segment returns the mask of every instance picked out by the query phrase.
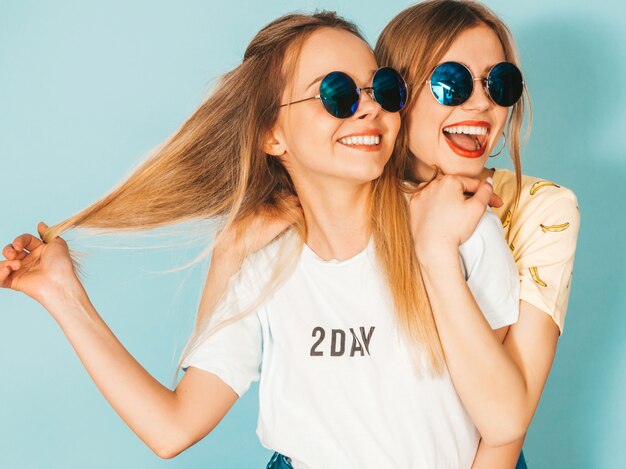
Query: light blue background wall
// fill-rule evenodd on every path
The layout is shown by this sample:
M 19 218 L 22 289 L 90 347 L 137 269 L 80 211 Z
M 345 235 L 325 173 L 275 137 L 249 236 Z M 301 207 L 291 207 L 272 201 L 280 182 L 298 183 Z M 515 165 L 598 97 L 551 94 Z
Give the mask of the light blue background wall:
M 295 9 L 333 8 L 362 26 L 372 43 L 386 22 L 409 3 L 395 0 L 350 2 L 346 1 L 200 2 L 127 1 L 111 0 L 104 2 L 5 0 L 0 5 L 0 246 L 4 246 L 20 233 L 34 231 L 39 220 L 54 224 L 83 208 L 106 192 L 154 147 L 174 131 L 193 110 L 214 78 L 236 65 L 252 35 L 273 18 Z M 534 107 L 534 132 L 524 154 L 525 173 L 558 181 L 578 194 L 582 220 L 569 312 L 554 367 L 524 448 L 531 468 L 626 468 L 626 375 L 625 218 L 624 214 L 626 70 L 626 10 L 620 1 L 524 1 L 490 0 L 486 2 L 506 19 L 517 38 Z M 262 448 L 255 437 L 257 387 L 252 388 L 211 435 L 175 459 L 166 462 L 153 455 L 114 413 L 89 379 L 60 330 L 40 306 L 23 295 L 2 290 L 0 302 L 0 468 L 51 468 L 264 467 L 270 452 Z M 133 355 L 162 382 L 168 383 L 174 363 L 191 325 L 202 280 L 199 268 L 182 274 L 152 275 L 148 271 L 170 268 L 189 258 L 194 250 L 140 251 L 82 248 L 91 254 L 85 262 L 86 288 L 97 309 Z

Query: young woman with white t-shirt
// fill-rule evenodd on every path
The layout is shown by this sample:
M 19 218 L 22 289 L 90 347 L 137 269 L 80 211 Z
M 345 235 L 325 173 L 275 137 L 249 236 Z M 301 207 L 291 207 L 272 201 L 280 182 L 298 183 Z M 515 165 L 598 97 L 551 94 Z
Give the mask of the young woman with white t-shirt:
M 480 435 L 493 443 L 512 440 L 520 435 L 502 424 L 509 420 L 502 388 L 485 389 L 483 395 L 504 414 L 474 423 L 452 385 L 421 276 L 413 238 L 419 224 L 410 221 L 400 158 L 392 151 L 400 124 L 398 112 L 405 104 L 402 78 L 389 69 L 379 69 L 371 50 L 353 25 L 327 12 L 313 15 L 288 15 L 268 25 L 252 40 L 241 65 L 226 75 L 213 94 L 162 147 L 113 192 L 80 213 L 50 228 L 41 222 L 38 227 L 41 238 L 24 233 L 2 250 L 7 260 L 0 262 L 0 286 L 23 292 L 43 305 L 58 323 L 99 389 L 130 428 L 158 455 L 169 459 L 199 440 L 217 425 L 252 379 L 261 377 L 259 431 L 263 444 L 292 457 L 294 467 L 468 467 L 473 460 Z M 183 360 L 186 373 L 173 392 L 158 382 L 126 351 L 95 310 L 76 273 L 76 264 L 66 243 L 57 235 L 72 227 L 144 229 L 217 216 L 226 218 L 203 293 L 196 328 Z M 448 177 L 445 182 L 460 189 L 460 197 L 453 201 L 455 224 L 445 235 L 463 272 L 462 305 L 479 315 L 487 326 L 499 327 L 517 320 L 517 293 L 507 248 L 501 249 L 503 284 L 493 286 L 494 295 L 484 295 L 483 316 L 465 281 L 475 277 L 482 286 L 481 269 L 491 261 L 483 246 L 491 240 L 497 247 L 499 225 L 484 211 L 488 202 L 498 203 L 489 183 L 462 177 Z M 254 228 L 260 212 L 277 235 L 290 227 L 270 245 L 247 257 L 241 267 L 242 256 L 267 243 L 245 234 Z

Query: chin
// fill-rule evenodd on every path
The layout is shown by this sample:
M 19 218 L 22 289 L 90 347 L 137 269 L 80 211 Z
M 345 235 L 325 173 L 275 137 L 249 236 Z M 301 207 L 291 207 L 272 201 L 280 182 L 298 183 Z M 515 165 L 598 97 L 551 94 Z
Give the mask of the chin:
M 463 158 L 453 153 L 446 158 L 445 163 L 440 164 L 440 168 L 447 174 L 453 174 L 476 178 L 481 175 L 488 158 L 483 157 L 479 158 Z
M 383 174 L 384 166 L 372 164 L 365 167 L 355 168 L 353 167 L 346 176 L 347 178 L 365 183 L 370 182 L 378 178 Z

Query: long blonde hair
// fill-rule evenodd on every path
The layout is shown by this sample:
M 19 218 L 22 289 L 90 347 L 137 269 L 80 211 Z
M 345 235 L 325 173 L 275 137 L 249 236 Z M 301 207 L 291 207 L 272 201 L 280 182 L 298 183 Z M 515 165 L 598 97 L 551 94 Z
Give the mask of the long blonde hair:
M 378 39 L 375 49 L 375 55 L 379 64 L 393 67 L 401 73 L 409 85 L 409 94 L 408 105 L 401 111 L 405 115 L 409 113 L 430 74 L 460 34 L 466 30 L 483 24 L 492 29 L 499 38 L 505 53 L 505 60 L 514 63 L 521 69 L 519 58 L 511 32 L 504 22 L 493 12 L 479 2 L 464 0 L 428 0 L 405 9 L 395 16 L 384 29 Z M 507 144 L 516 175 L 516 207 L 519 201 L 522 175 L 521 167 L 520 138 L 525 109 L 529 109 L 529 121 L 525 138 L 529 133 L 532 118 L 529 96 L 525 89 L 524 96 L 512 107 L 507 127 Z M 405 118 L 396 143 L 396 149 L 409 158 L 414 158 L 409 149 L 409 140 Z M 406 165 L 408 171 L 404 176 L 408 179 L 415 178 L 410 172 L 410 165 Z
M 262 150 L 264 139 L 276 122 L 282 92 L 288 81 L 290 67 L 305 39 L 320 28 L 338 28 L 349 32 L 364 40 L 356 26 L 331 12 L 320 12 L 313 14 L 290 14 L 271 22 L 254 37 L 246 50 L 241 64 L 223 76 L 213 92 L 172 136 L 137 168 L 121 185 L 92 205 L 48 229 L 42 236 L 46 242 L 72 228 L 92 228 L 104 230 L 147 230 L 177 223 L 223 217 L 226 225 L 247 220 L 262 207 L 270 206 L 279 213 L 292 217 L 293 229 L 300 241 L 299 249 L 307 236 L 305 219 L 288 210 L 284 202 L 288 196 L 297 195 L 290 176 L 278 158 L 270 157 Z M 392 157 L 379 178 L 373 182 L 370 200 L 371 228 L 378 256 L 394 300 L 399 329 L 405 331 L 417 350 L 424 351 L 429 371 L 439 373 L 443 370 L 443 353 L 415 254 L 409 224 L 408 206 L 399 181 L 405 169 L 403 160 Z M 196 326 L 186 350 L 194 345 L 211 311 L 199 311 Z M 272 279 L 279 278 L 284 266 L 277 265 Z M 278 282 L 271 282 L 270 288 L 276 288 Z

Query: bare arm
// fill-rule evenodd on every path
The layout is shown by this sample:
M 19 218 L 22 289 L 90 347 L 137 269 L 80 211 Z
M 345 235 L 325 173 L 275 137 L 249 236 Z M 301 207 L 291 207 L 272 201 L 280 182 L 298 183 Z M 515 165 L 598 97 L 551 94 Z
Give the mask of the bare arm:
M 472 469 L 491 469 L 495 468 L 504 469 L 514 469 L 520 456 L 525 438 L 525 436 L 511 443 L 497 447 L 488 446 L 483 440 L 480 441 L 477 453 L 472 465 Z
M 546 313 L 525 302 L 521 302 L 519 322 L 511 326 L 502 346 L 492 333 L 465 285 L 461 282 L 460 271 L 453 262 L 459 263 L 452 255 L 447 261 L 440 255 L 436 264 L 425 265 L 424 277 L 439 332 L 444 348 L 449 369 L 458 392 L 484 438 L 485 445 L 500 446 L 518 439 L 524 435 L 534 414 L 554 359 L 559 332 L 555 323 Z M 459 312 L 463 312 L 464 321 L 459 321 Z
M 159 456 L 165 458 L 173 457 L 202 438 L 214 428 L 230 409 L 239 396 L 216 375 L 190 367 L 173 392 L 151 376 L 131 355 L 118 340 L 95 310 L 82 286 L 78 284 L 74 289 L 61 291 L 57 298 L 46 306 L 65 334 L 85 368 L 102 394 L 129 427 Z M 207 285 L 210 278 L 219 278 L 219 264 L 213 263 L 212 274 L 207 277 Z M 210 302 L 209 295 L 204 294 L 203 299 Z M 205 293 L 211 289 L 205 287 Z
M 520 438 L 526 432 L 525 410 L 527 406 L 526 383 L 521 369 L 498 340 L 481 312 L 465 282 L 455 250 L 438 248 L 437 257 L 420 256 L 420 262 L 423 276 L 450 374 L 463 403 L 485 441 L 492 446 L 499 446 Z
M 545 351 L 555 347 L 557 332 L 550 328 L 542 335 L 524 327 L 524 336 L 531 336 L 523 341 L 537 349 L 532 362 L 528 361 L 518 333 L 513 333 L 513 327 L 522 330 L 524 320 L 511 327 L 504 345 L 496 338 L 481 312 L 464 280 L 458 256 L 458 247 L 473 232 L 493 192 L 490 184 L 456 176 L 445 176 L 430 184 L 411 200 L 412 226 L 417 254 L 450 374 L 460 397 L 482 436 L 485 444 L 496 447 L 511 443 L 523 437 L 533 415 L 554 355 Z M 469 191 L 476 194 L 467 201 L 462 194 Z M 551 320 L 546 314 L 540 312 L 539 319 Z
M 556 277 L 562 288 L 569 288 L 562 283 L 563 275 L 570 274 L 579 223 L 579 212 L 575 196 L 568 190 L 563 190 L 551 200 L 535 199 L 542 208 L 542 224 L 562 223 L 561 218 L 568 219 L 566 237 L 554 238 L 542 237 L 541 233 L 535 233 L 526 241 L 523 274 L 527 276 L 527 294 L 544 307 L 540 309 L 525 301 L 521 302 L 520 317 L 517 323 L 511 326 L 503 345 L 494 337 L 462 279 L 461 270 L 456 254 L 458 247 L 471 233 L 484 211 L 493 190 L 488 184 L 460 176 L 444 176 L 434 181 L 413 197 L 411 203 L 412 227 L 417 255 L 451 376 L 460 397 L 482 436 L 484 446 L 498 447 L 514 443 L 525 435 L 538 403 L 554 359 L 559 332 L 557 324 L 550 314 L 562 319 L 564 312 L 555 305 L 551 299 L 546 303 L 540 291 L 532 290 L 538 285 L 545 287 L 534 278 L 531 266 L 543 266 Z M 473 192 L 474 196 L 466 200 L 460 196 L 464 192 Z M 552 249 L 556 242 L 564 249 Z M 566 303 L 560 296 L 561 309 Z
M 520 317 L 518 322 L 511 326 L 505 340 L 505 348 L 514 352 L 522 366 L 527 370 L 526 375 L 531 375 L 529 379 L 529 391 L 532 395 L 530 403 L 531 419 L 535 412 L 550 371 L 556 351 L 558 336 L 558 328 L 552 319 L 544 312 L 522 300 L 520 304 Z M 477 469 L 497 467 L 505 468 L 509 467 L 514 468 L 520 454 L 525 436 L 509 444 L 498 447 L 489 446 L 483 439 L 480 443 L 472 469 Z
M 515 468 L 521 452 L 526 435 L 511 443 L 497 447 L 487 445 L 484 440 L 480 440 L 476 455 L 472 465 L 472 469 L 491 469 L 495 467 L 504 469 Z M 501 328 L 494 330 L 494 334 L 499 342 L 503 342 L 509 330 L 510 326 L 506 326 Z
M 23 292 L 43 305 L 58 323 L 96 385 L 115 410 L 136 434 L 159 456 L 169 458 L 195 443 L 214 428 L 236 401 L 238 395 L 218 377 L 208 372 L 190 368 L 180 382 L 176 390 L 171 391 L 156 380 L 134 359 L 118 340 L 96 311 L 82 285 L 74 273 L 67 245 L 62 238 L 56 238 L 44 245 L 39 238 L 24 233 L 3 249 L 3 254 L 8 260 L 0 262 L 0 287 Z M 215 279 L 228 278 L 237 264 L 213 261 L 201 301 L 211 304 L 222 286 Z
M 56 320 L 99 390 L 128 426 L 159 456 L 165 458 L 173 457 L 205 436 L 218 424 L 239 397 L 234 390 L 214 374 L 190 366 L 175 390 L 171 391 L 156 380 L 131 356 L 99 315 L 74 271 L 67 244 L 60 236 L 46 244 L 31 234 L 22 234 L 3 249 L 2 253 L 7 260 L 0 262 L 0 287 L 20 291 L 42 304 Z M 240 268 L 244 257 L 267 244 L 290 225 L 291 217 L 282 218 L 273 206 L 259 209 L 253 219 L 240 222 L 221 232 L 216 241 L 211 264 L 200 302 L 200 311 L 212 311 L 226 290 L 230 279 Z M 297 199 L 288 197 L 282 201 L 282 209 L 295 216 L 301 212 Z M 42 222 L 37 226 L 40 233 L 48 227 Z

